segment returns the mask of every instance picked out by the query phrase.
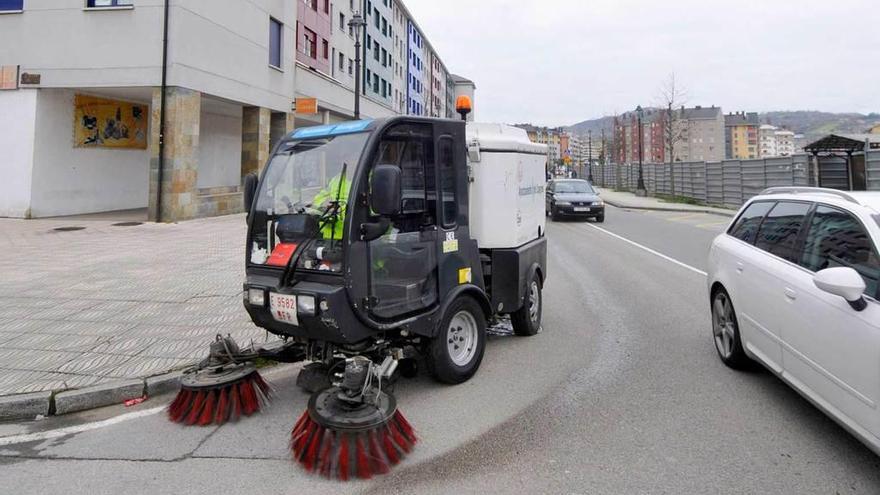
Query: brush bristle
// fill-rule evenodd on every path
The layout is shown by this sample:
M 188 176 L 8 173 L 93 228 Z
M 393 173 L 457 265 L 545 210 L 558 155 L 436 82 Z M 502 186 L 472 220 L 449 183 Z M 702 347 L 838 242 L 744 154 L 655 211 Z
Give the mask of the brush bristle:
M 188 425 L 197 425 L 201 426 L 218 425 L 238 421 L 242 415 L 249 416 L 258 412 L 267 405 L 271 396 L 271 389 L 258 372 L 254 371 L 240 380 L 214 388 L 189 389 L 182 388 L 167 409 L 169 419 L 173 422 Z
M 295 461 L 303 466 L 307 472 L 315 473 L 327 478 L 345 481 L 353 478 L 368 479 L 375 475 L 388 473 L 392 467 L 402 461 L 406 454 L 411 452 L 417 440 L 414 430 L 399 411 L 385 424 L 372 429 L 355 433 L 335 431 L 324 427 L 313 421 L 307 410 L 298 420 L 291 433 L 290 446 Z

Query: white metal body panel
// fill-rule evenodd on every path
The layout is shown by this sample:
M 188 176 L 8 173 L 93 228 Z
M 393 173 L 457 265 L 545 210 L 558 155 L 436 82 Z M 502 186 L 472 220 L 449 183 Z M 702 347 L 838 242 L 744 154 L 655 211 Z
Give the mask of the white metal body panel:
M 544 194 L 546 179 L 546 146 L 530 142 L 524 130 L 499 124 L 468 124 L 467 135 L 469 146 L 480 148 L 480 161 L 468 162 L 471 173 L 470 194 L 470 235 L 477 240 L 480 248 L 490 249 L 518 247 L 537 238 L 544 233 L 546 220 Z

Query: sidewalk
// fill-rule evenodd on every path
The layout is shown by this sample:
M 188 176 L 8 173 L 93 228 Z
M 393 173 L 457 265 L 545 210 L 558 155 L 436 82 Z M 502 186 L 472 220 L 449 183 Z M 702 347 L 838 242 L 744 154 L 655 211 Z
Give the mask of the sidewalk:
M 29 220 L 0 219 L 0 396 L 38 392 L 52 392 L 117 383 L 124 384 L 185 367 L 203 358 L 215 334 L 230 334 L 242 344 L 265 341 L 266 333 L 252 324 L 242 306 L 241 291 L 244 274 L 245 221 L 243 214 L 171 224 L 145 224 L 130 226 L 114 226 L 112 220 L 87 220 L 76 218 Z M 67 227 L 86 227 L 76 231 L 55 231 Z
M 597 188 L 601 194 L 602 199 L 608 204 L 619 208 L 653 210 L 683 212 L 707 213 L 731 217 L 735 215 L 736 211 L 730 209 L 681 203 L 669 202 L 653 197 L 641 197 L 629 192 L 618 192 L 611 189 L 601 188 Z

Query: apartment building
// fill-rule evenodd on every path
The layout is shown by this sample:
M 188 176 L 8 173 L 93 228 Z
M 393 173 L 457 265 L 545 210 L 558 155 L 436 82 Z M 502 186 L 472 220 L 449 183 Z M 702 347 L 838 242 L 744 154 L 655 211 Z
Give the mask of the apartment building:
M 665 133 L 666 127 L 666 110 L 657 108 L 648 108 L 643 110 L 641 121 L 642 128 L 641 145 L 641 151 L 644 163 L 665 163 L 667 158 Z M 631 111 L 614 118 L 614 139 L 617 146 L 614 158 L 619 163 L 635 163 L 639 161 L 640 148 L 638 127 L 639 119 L 637 112 Z
M 266 0 L 259 2 L 211 2 L 180 0 L 171 3 L 165 76 L 166 114 L 164 166 L 160 177 L 159 129 L 163 74 L 163 0 L 55 0 L 0 3 L 0 47 L 0 65 L 6 77 L 0 92 L 0 148 L 4 157 L 0 161 L 0 216 L 30 218 L 106 211 L 148 208 L 148 217 L 170 221 L 235 212 L 242 209 L 241 176 L 259 169 L 268 158 L 271 137 L 293 129 L 294 74 L 298 1 Z
M 174 0 L 168 9 L 167 58 L 163 53 L 165 2 L 160 0 L 2 0 L 0 8 L 0 90 L 0 174 L 0 216 L 30 218 L 142 208 L 145 218 L 174 221 L 243 211 L 242 177 L 264 166 L 273 143 L 297 127 L 350 120 L 354 114 L 355 34 L 347 25 L 355 13 L 366 13 L 368 26 L 361 34 L 364 51 L 368 35 L 371 48 L 365 55 L 363 77 L 371 80 L 361 99 L 361 116 L 373 119 L 402 113 L 425 114 L 425 100 L 419 100 L 418 112 L 407 110 L 405 95 L 397 105 L 393 94 L 408 95 L 408 26 L 415 25 L 401 0 L 262 0 L 251 2 L 222 2 L 198 0 Z M 163 93 L 165 114 L 164 153 L 160 154 L 159 136 Z M 423 90 L 426 66 L 420 60 L 417 89 Z M 394 39 L 399 39 L 398 73 L 394 69 Z M 420 32 L 414 55 L 421 54 L 426 41 Z M 295 103 L 301 98 L 314 99 L 299 107 Z
M 722 109 L 714 106 L 708 107 L 696 106 L 692 108 L 682 107 L 679 111 L 679 117 L 677 124 L 681 135 L 681 139 L 675 150 L 674 161 L 722 161 L 725 157 L 725 124 Z
M 760 158 L 766 158 L 790 156 L 794 154 L 796 150 L 795 141 L 795 133 L 772 125 L 765 124 L 760 126 L 759 130 L 760 148 Z
M 364 17 L 366 21 L 366 40 L 364 44 L 364 58 L 365 62 L 364 87 L 365 93 L 390 108 L 392 104 L 393 90 L 392 86 L 393 78 L 393 41 L 394 29 L 392 15 L 392 0 L 366 0 L 364 4 Z
M 725 157 L 728 159 L 755 159 L 760 156 L 759 139 L 759 130 L 760 126 L 758 113 L 753 112 L 739 112 L 735 113 L 730 113 L 725 116 Z
M 426 92 L 425 81 L 426 69 L 423 48 L 425 43 L 420 31 L 415 23 L 411 19 L 407 23 L 407 51 L 408 63 L 407 98 L 407 114 L 414 115 L 426 115 Z

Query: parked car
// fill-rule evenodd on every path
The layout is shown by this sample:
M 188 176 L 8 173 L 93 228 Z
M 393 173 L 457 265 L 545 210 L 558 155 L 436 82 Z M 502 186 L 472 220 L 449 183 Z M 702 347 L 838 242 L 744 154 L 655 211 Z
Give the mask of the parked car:
M 579 179 L 556 179 L 548 182 L 546 190 L 546 211 L 554 221 L 564 217 L 594 218 L 597 222 L 604 222 L 605 214 L 605 205 L 598 192 L 588 181 Z
M 842 192 L 823 188 L 770 188 L 745 204 L 727 232 L 714 239 L 709 258 L 708 282 L 715 346 L 723 363 L 739 370 L 753 361 L 761 363 L 864 442 L 880 455 L 880 286 L 880 192 Z

